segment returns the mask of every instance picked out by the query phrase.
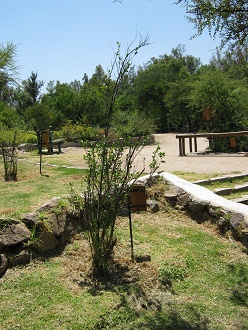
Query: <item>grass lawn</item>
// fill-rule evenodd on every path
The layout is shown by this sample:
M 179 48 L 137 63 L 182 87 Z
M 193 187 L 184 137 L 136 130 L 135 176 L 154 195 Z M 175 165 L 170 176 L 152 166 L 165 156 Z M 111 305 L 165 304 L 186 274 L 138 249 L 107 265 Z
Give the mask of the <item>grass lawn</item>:
M 49 201 L 54 197 L 70 193 L 71 187 L 77 192 L 82 191 L 84 184 L 83 178 L 85 173 L 85 169 L 67 168 L 61 165 L 53 166 L 53 162 L 48 162 L 50 158 L 46 158 L 42 166 L 42 175 L 40 175 L 39 159 L 36 155 L 34 159 L 31 155 L 29 161 L 21 159 L 19 160 L 18 171 L 18 181 L 4 182 L 3 175 L 3 162 L 0 158 L 0 183 L 1 187 L 0 192 L 0 217 L 14 217 L 19 218 L 22 214 L 34 211 L 45 203 Z
M 248 255 L 243 246 L 229 237 L 222 237 L 211 223 L 198 224 L 188 217 L 184 212 L 173 209 L 167 205 L 163 205 L 158 213 L 145 212 L 132 215 L 135 256 L 151 256 L 151 261 L 131 263 L 128 218 L 120 217 L 117 222 L 118 243 L 115 249 L 116 268 L 111 277 L 103 282 L 93 282 L 90 276 L 90 251 L 83 234 L 78 234 L 72 242 L 59 254 L 35 259 L 28 265 L 11 269 L 0 279 L 0 329 L 160 329 L 199 330 L 217 329 L 221 330 L 248 329 Z M 6 183 L 1 180 L 0 216 L 12 217 L 33 211 L 53 197 L 70 193 L 70 183 L 79 191 L 83 189 L 82 182 L 84 170 L 69 169 L 44 165 L 43 169 L 45 176 L 39 175 L 39 166 L 33 162 L 19 161 L 19 181 Z M 57 156 L 56 163 L 62 165 Z

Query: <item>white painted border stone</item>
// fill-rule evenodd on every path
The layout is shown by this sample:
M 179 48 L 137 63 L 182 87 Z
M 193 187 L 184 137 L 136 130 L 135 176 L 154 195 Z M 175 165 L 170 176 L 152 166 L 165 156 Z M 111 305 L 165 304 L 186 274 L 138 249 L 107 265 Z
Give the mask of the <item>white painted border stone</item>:
M 217 195 L 213 192 L 206 188 L 190 182 L 170 173 L 166 172 L 163 172 L 159 174 L 155 173 L 152 177 L 160 176 L 164 178 L 164 180 L 186 192 L 191 198 L 193 200 L 200 203 L 204 203 L 207 205 L 217 208 L 221 208 L 224 210 L 234 213 L 238 213 L 243 215 L 244 220 L 248 228 L 248 206 L 244 204 L 238 203 Z M 145 184 L 151 177 L 150 175 L 146 175 L 146 176 L 139 178 L 137 182 L 143 183 Z

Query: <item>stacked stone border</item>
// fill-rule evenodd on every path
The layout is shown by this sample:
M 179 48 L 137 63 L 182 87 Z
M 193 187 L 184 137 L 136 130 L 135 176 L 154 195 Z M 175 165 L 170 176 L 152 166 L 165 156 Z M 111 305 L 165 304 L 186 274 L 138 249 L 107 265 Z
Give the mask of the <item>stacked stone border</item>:
M 164 195 L 165 200 L 177 208 L 187 211 L 194 220 L 198 222 L 210 221 L 218 226 L 219 230 L 224 233 L 230 231 L 233 237 L 240 242 L 248 249 L 248 205 L 243 204 L 232 201 L 218 195 L 206 188 L 194 183 L 191 183 L 170 173 L 163 172 L 152 177 L 161 177 L 171 188 L 171 192 Z M 142 184 L 146 184 L 151 177 L 149 175 L 140 178 L 138 183 Z
M 24 215 L 21 220 L 10 219 L 6 220 L 1 218 L 0 225 L 0 276 L 5 273 L 8 268 L 23 264 L 27 264 L 34 258 L 40 255 L 48 256 L 62 250 L 65 246 L 76 234 L 80 227 L 79 215 L 74 212 L 70 205 L 70 198 L 68 195 L 67 197 L 55 198 L 48 203 L 44 205 L 35 212 Z

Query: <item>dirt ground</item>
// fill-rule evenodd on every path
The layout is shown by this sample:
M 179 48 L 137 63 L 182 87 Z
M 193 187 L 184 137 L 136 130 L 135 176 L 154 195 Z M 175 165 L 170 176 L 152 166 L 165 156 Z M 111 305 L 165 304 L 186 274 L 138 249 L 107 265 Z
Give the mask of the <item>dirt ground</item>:
M 187 156 L 179 156 L 179 143 L 175 134 L 155 134 L 155 140 L 160 146 L 162 151 L 165 152 L 165 163 L 161 165 L 160 170 L 171 172 L 177 171 L 201 173 L 210 173 L 227 174 L 235 172 L 248 173 L 248 153 L 224 154 L 200 154 L 208 148 L 209 144 L 207 139 L 203 138 L 197 138 L 198 153 L 192 153 L 190 154 L 188 145 L 186 143 L 186 152 Z M 144 151 L 147 156 L 151 157 L 152 146 L 147 146 Z
M 178 171 L 200 173 L 208 173 L 220 175 L 235 173 L 248 173 L 248 153 L 222 154 L 202 154 L 208 147 L 208 140 L 204 138 L 197 138 L 198 153 L 189 153 L 189 147 L 186 143 L 186 152 L 187 156 L 179 156 L 179 144 L 175 134 L 168 133 L 170 134 L 155 134 L 155 142 L 160 145 L 162 152 L 165 152 L 164 163 L 160 165 L 159 171 L 173 172 Z M 156 148 L 156 145 L 150 145 L 145 147 L 139 155 L 135 158 L 134 165 L 136 170 L 142 170 L 145 164 L 146 172 L 150 171 L 148 166 L 152 160 L 153 153 Z M 78 153 L 82 154 L 82 149 L 72 148 L 62 150 L 64 151 L 66 157 L 73 157 L 73 154 Z M 82 167 L 82 158 L 80 164 Z

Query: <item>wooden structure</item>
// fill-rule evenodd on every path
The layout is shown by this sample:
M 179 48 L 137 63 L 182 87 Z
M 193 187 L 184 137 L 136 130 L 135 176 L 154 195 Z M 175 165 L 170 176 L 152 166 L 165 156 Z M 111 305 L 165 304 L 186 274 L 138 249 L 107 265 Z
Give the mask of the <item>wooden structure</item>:
M 130 203 L 131 211 L 134 212 L 147 211 L 146 196 L 145 186 L 143 185 L 133 185 L 130 191 Z
M 191 141 L 194 141 L 194 152 L 197 152 L 197 138 L 202 138 L 200 137 L 206 138 L 225 137 L 229 137 L 230 139 L 230 143 L 231 147 L 236 147 L 236 137 L 239 136 L 248 136 L 248 131 L 241 131 L 239 132 L 235 132 L 215 133 L 195 133 L 177 134 L 175 138 L 179 140 L 179 156 L 186 156 L 185 140 L 189 138 L 189 151 L 192 152 L 193 148 L 193 142 Z
M 56 146 L 58 147 L 58 153 L 61 153 L 61 146 L 64 142 L 64 139 L 58 139 L 54 140 L 53 137 L 53 131 L 49 129 L 41 131 L 37 131 L 38 147 L 38 152 L 40 155 L 43 151 L 43 148 L 47 148 L 47 153 L 49 154 L 53 154 L 54 152 L 54 151 L 53 147 Z

